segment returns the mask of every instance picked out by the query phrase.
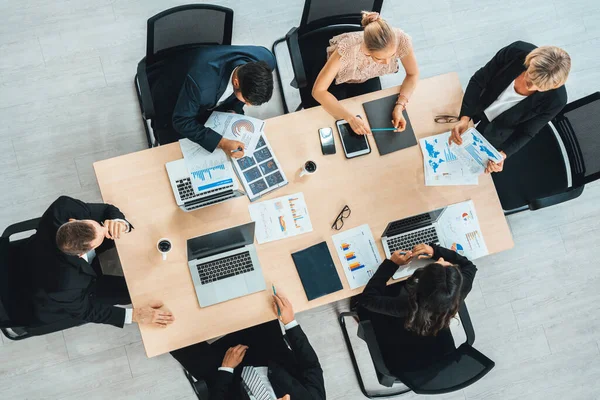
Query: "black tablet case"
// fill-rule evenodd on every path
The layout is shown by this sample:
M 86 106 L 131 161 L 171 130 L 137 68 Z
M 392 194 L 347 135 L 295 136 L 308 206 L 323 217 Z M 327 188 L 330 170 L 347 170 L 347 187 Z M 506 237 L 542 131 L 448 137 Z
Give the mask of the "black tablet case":
M 343 289 L 343 287 L 334 264 L 326 242 L 322 242 L 292 254 L 292 257 L 301 280 L 306 294 L 309 301 Z
M 383 155 L 417 145 L 417 141 L 409 118 L 405 110 L 402 112 L 406 121 L 406 128 L 403 132 L 386 131 L 372 132 L 380 155 Z M 363 105 L 369 124 L 371 128 L 394 128 L 391 122 L 392 118 L 392 112 L 398 97 L 395 93 L 394 95 L 365 103 Z

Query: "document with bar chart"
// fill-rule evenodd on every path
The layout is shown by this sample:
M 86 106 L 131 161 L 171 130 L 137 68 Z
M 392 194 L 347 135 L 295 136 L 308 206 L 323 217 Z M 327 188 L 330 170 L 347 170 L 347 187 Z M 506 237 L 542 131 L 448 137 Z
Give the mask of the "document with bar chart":
M 482 234 L 474 204 L 472 200 L 471 200 L 447 206 L 439 218 L 436 224 L 436 229 L 442 246 L 455 251 L 459 254 L 473 260 L 483 256 L 488 255 L 488 250 Z
M 351 289 L 354 289 L 366 285 L 370 278 L 372 277 L 382 261 L 371 231 L 368 225 L 365 224 L 332 236 L 332 239 L 345 274 Z
M 251 219 L 256 222 L 255 231 L 255 235 L 258 243 L 261 244 L 294 236 L 308 232 L 313 230 L 312 225 L 303 193 L 294 194 L 273 199 L 254 204 L 248 206 Z
M 451 148 L 461 160 L 462 164 L 468 167 L 471 173 L 477 175 L 482 174 L 490 161 L 498 163 L 504 159 L 502 155 L 487 141 L 483 135 L 474 128 L 470 128 L 461 135 L 463 141 L 461 145 L 452 144 Z
M 471 173 L 467 165 L 465 166 L 460 158 L 455 153 L 452 147 L 447 143 L 451 132 L 446 132 L 440 134 L 420 139 L 419 141 L 424 160 L 424 168 L 425 186 L 432 186 L 461 185 L 478 185 L 478 176 Z

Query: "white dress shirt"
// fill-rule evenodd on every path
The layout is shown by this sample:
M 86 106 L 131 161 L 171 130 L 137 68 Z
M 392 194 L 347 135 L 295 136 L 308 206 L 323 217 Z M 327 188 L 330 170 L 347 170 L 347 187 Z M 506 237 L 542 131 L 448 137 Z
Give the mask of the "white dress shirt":
M 232 72 L 227 85 L 226 89 L 217 102 L 216 106 L 218 106 L 225 100 L 234 93 L 234 89 L 232 79 L 233 81 L 233 76 L 238 67 L 236 67 Z
M 254 367 L 257 372 L 261 378 L 267 389 L 269 391 L 273 398 L 276 398 L 273 388 L 271 384 L 268 379 L 268 367 L 265 366 L 261 367 Z M 284 329 L 287 331 L 299 325 L 297 321 L 295 319 L 289 323 L 284 325 Z M 234 369 L 227 367 L 221 367 L 217 370 L 227 372 L 234 373 Z
M 93 260 L 95 259 L 96 255 L 95 249 L 93 249 L 80 257 L 90 264 L 92 264 Z M 133 310 L 130 308 L 125 308 L 125 318 L 124 323 L 127 324 L 131 324 L 132 322 L 132 318 Z M 131 229 L 131 228 L 130 224 L 125 220 L 121 219 L 114 219 L 114 221 L 122 222 L 122 223 L 126 224 L 128 233 Z
M 491 122 L 497 117 L 505 111 L 509 109 L 527 97 L 516 92 L 515 87 L 515 81 L 513 80 L 509 85 L 488 108 L 486 108 L 484 112 L 488 120 Z

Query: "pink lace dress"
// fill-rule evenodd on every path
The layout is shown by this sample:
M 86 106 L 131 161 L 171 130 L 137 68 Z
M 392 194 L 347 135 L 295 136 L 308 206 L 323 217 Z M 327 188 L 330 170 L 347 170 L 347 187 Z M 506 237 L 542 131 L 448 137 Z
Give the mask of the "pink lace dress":
M 395 73 L 399 70 L 399 65 L 398 60 L 409 54 L 412 47 L 411 37 L 400 29 L 394 28 L 397 38 L 398 47 L 396 53 L 396 59 L 392 62 L 386 65 L 377 63 L 369 56 L 366 55 L 360 50 L 363 43 L 363 32 L 349 32 L 333 37 L 330 41 L 330 45 L 326 50 L 328 59 L 335 50 L 339 53 L 341 66 L 335 79 L 335 84 L 348 83 L 361 83 L 373 78 L 388 74 Z

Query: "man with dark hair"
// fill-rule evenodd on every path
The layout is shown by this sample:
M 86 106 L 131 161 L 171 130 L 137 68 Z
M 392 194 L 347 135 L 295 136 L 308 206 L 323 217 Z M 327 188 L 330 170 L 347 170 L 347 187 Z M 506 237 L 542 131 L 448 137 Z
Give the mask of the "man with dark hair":
M 271 99 L 273 88 L 273 71 L 275 67 L 275 58 L 271 52 L 264 47 L 254 46 L 209 46 L 199 50 L 188 71 L 173 112 L 172 123 L 178 134 L 197 143 L 212 153 L 218 146 L 233 157 L 243 157 L 243 142 L 227 139 L 212 129 L 205 127 L 204 124 L 213 111 L 230 111 L 243 114 L 243 105 L 259 106 Z M 234 152 L 241 147 L 242 151 Z
M 124 277 L 103 275 L 97 255 L 114 246 L 114 240 L 131 231 L 132 227 L 118 208 L 109 204 L 86 203 L 66 196 L 60 196 L 42 216 L 36 233 L 28 241 L 26 245 L 27 262 L 32 281 L 33 308 L 32 323 L 51 324 L 63 321 L 73 321 L 72 325 L 84 322 L 103 323 L 121 327 L 126 323 L 149 323 L 164 328 L 173 321 L 173 316 L 157 302 L 149 306 L 132 309 L 113 306 L 117 304 L 127 305 L 131 303 Z

